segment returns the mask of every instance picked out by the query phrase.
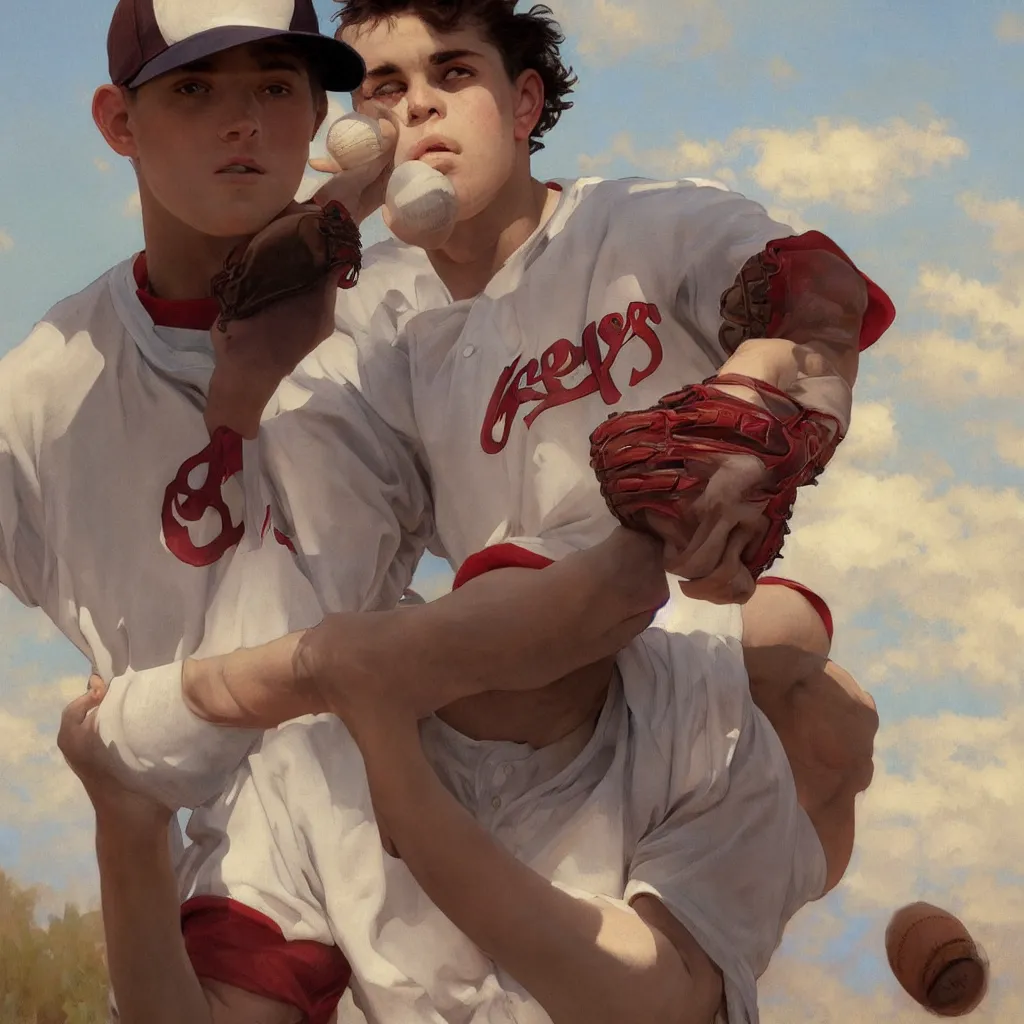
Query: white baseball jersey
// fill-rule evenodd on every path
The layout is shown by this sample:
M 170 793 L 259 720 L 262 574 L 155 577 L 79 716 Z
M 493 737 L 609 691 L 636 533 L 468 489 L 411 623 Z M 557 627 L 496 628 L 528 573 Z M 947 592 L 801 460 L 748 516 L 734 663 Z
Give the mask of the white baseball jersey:
M 212 303 L 159 303 L 171 322 L 206 317 L 206 326 L 158 326 L 139 296 L 139 260 L 127 260 L 48 312 L 26 341 L 0 361 L 0 580 L 25 604 L 40 607 L 111 685 L 98 713 L 101 735 L 150 788 L 172 805 L 194 805 L 219 791 L 221 781 L 243 758 L 256 733 L 220 729 L 201 722 L 183 707 L 180 686 L 182 660 L 193 655 L 221 653 L 271 639 L 320 620 L 320 602 L 287 548 L 288 538 L 268 517 L 257 487 L 243 494 L 258 474 L 241 472 L 242 463 L 258 467 L 260 438 L 224 455 L 215 470 L 201 461 L 169 488 L 185 458 L 209 442 L 201 412 L 213 361 L 208 328 L 217 310 Z M 345 525 L 332 536 L 332 553 L 346 570 L 336 578 L 336 602 L 351 610 L 393 606 L 406 586 L 430 529 L 429 495 L 406 449 L 370 411 L 354 389 L 342 387 L 333 394 L 330 468 L 338 477 L 332 494 L 337 521 Z M 297 388 L 283 388 L 281 404 L 301 404 L 307 397 Z M 310 453 L 308 469 L 317 473 L 316 453 Z
M 339 301 L 338 330 L 355 337 L 360 351 L 359 386 L 371 406 L 404 435 L 417 438 L 433 486 L 438 550 L 457 569 L 484 549 L 508 542 L 554 559 L 603 539 L 615 527 L 589 464 L 589 434 L 610 412 L 649 407 L 667 393 L 715 374 L 728 355 L 719 340 L 721 298 L 745 262 L 774 239 L 792 236 L 792 229 L 771 219 L 759 204 L 709 183 L 589 179 L 552 184 L 562 192 L 554 214 L 515 252 L 478 297 L 455 302 L 422 253 L 396 242 L 381 243 L 368 253 L 379 274 L 386 268 L 419 316 L 396 317 L 391 299 L 375 311 L 373 290 L 360 286 Z M 335 364 L 329 342 L 297 374 L 303 385 L 323 395 L 320 406 L 329 409 L 331 387 L 350 378 L 350 367 Z M 678 597 L 690 626 L 737 636 L 741 627 L 739 606 L 718 607 Z M 332 526 L 329 511 L 307 513 L 302 523 L 281 510 L 299 552 L 323 549 Z M 266 476 L 287 494 L 296 460 L 287 446 L 263 445 Z M 316 481 L 320 497 L 309 504 L 330 511 L 332 479 Z M 321 594 L 328 584 L 313 578 Z M 348 295 L 364 304 L 355 310 Z
M 809 819 L 799 807 L 787 759 L 773 730 L 752 703 L 738 642 L 698 633 L 683 637 L 651 629 L 619 655 L 617 676 L 592 736 L 578 734 L 538 752 L 522 744 L 472 741 L 432 718 L 421 727 L 425 750 L 445 786 L 501 844 L 552 883 L 581 898 L 602 897 L 627 903 L 639 893 L 654 894 L 684 924 L 723 971 L 730 1024 L 757 1022 L 756 978 L 764 971 L 788 921 L 800 906 L 820 896 L 825 882 L 825 856 Z M 222 897 L 223 932 L 206 947 L 221 965 L 235 956 L 234 974 L 259 972 L 259 991 L 295 999 L 294 970 L 282 969 L 273 951 L 275 934 L 297 943 L 337 944 L 351 965 L 354 1000 L 372 1024 L 550 1024 L 550 1018 L 528 993 L 474 945 L 427 898 L 402 862 L 386 857 L 379 846 L 360 753 L 339 719 L 326 716 L 293 722 L 266 735 L 222 798 L 195 812 L 183 886 L 208 909 L 211 897 Z M 238 946 L 233 938 L 241 921 L 252 923 L 256 911 L 272 949 L 266 958 L 257 945 Z M 303 956 L 303 987 L 321 991 L 330 981 L 307 969 L 314 958 Z

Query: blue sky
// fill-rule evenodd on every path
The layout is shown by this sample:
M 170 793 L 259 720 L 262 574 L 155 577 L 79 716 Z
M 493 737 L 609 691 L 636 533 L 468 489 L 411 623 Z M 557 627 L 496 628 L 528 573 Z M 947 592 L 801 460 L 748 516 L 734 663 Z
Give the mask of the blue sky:
M 873 691 L 883 720 L 875 782 L 862 803 L 858 854 L 841 891 L 800 914 L 764 981 L 765 1019 L 771 1023 L 924 1020 L 901 996 L 884 966 L 880 937 L 892 909 L 921 896 L 954 908 L 973 926 L 997 968 L 995 984 L 976 1020 L 1013 1024 L 1024 997 L 1015 959 L 999 961 L 1024 942 L 1024 899 L 1014 869 L 1024 849 L 1024 576 L 1024 185 L 1024 131 L 1024 7 L 1006 2 L 787 0 L 770 6 L 748 0 L 564 0 L 554 5 L 570 34 L 568 51 L 581 79 L 576 103 L 536 162 L 541 177 L 579 174 L 716 177 L 760 201 L 786 222 L 829 232 L 897 301 L 898 324 L 863 361 L 853 428 L 819 490 L 801 497 L 784 566 L 827 596 L 837 619 L 836 657 Z M 91 92 L 104 78 L 108 0 L 37 0 L 5 9 L 5 56 L 0 71 L 0 354 L 17 344 L 54 301 L 82 287 L 142 243 L 131 170 L 106 150 L 88 115 Z M 96 894 L 88 814 L 52 746 L 60 706 L 82 683 L 83 660 L 37 618 L 1 597 L 0 863 L 22 878 L 89 901 Z M 447 572 L 431 561 L 420 583 L 432 595 L 446 586 Z

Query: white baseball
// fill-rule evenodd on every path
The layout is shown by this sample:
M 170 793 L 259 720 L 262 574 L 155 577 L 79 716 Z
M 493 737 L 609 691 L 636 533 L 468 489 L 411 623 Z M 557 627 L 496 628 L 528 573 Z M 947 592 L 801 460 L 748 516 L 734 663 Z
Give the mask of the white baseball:
M 334 122 L 328 130 L 326 141 L 327 151 L 343 171 L 367 164 L 380 157 L 384 149 L 384 143 L 378 120 L 374 118 L 355 113 L 350 113 Z
M 405 243 L 427 248 L 443 244 L 451 234 L 456 222 L 458 205 L 454 187 L 445 175 L 421 161 L 409 161 L 396 167 L 389 180 L 385 200 L 386 221 L 393 234 Z

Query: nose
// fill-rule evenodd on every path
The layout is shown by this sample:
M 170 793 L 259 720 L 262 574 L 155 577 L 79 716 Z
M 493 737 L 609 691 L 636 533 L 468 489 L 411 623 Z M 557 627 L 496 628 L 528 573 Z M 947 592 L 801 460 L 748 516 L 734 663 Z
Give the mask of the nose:
M 237 142 L 257 136 L 260 131 L 260 107 L 256 96 L 250 91 L 245 91 L 230 98 L 226 104 L 219 132 L 221 139 L 226 142 Z
M 446 110 L 443 93 L 434 88 L 430 83 L 422 79 L 418 79 L 408 83 L 405 96 L 407 121 L 410 127 L 424 123 L 434 117 L 443 117 Z

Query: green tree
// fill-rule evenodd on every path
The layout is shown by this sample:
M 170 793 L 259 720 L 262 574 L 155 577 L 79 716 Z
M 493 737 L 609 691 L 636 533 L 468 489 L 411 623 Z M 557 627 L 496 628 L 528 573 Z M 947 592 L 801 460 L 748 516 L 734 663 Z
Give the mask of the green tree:
M 81 913 L 73 904 L 66 905 L 62 917 L 52 916 L 44 928 L 36 922 L 39 894 L 36 889 L 21 887 L 0 870 L 0 1024 L 104 1024 L 108 1020 L 107 1001 L 107 974 L 105 962 L 102 923 L 99 912 Z

